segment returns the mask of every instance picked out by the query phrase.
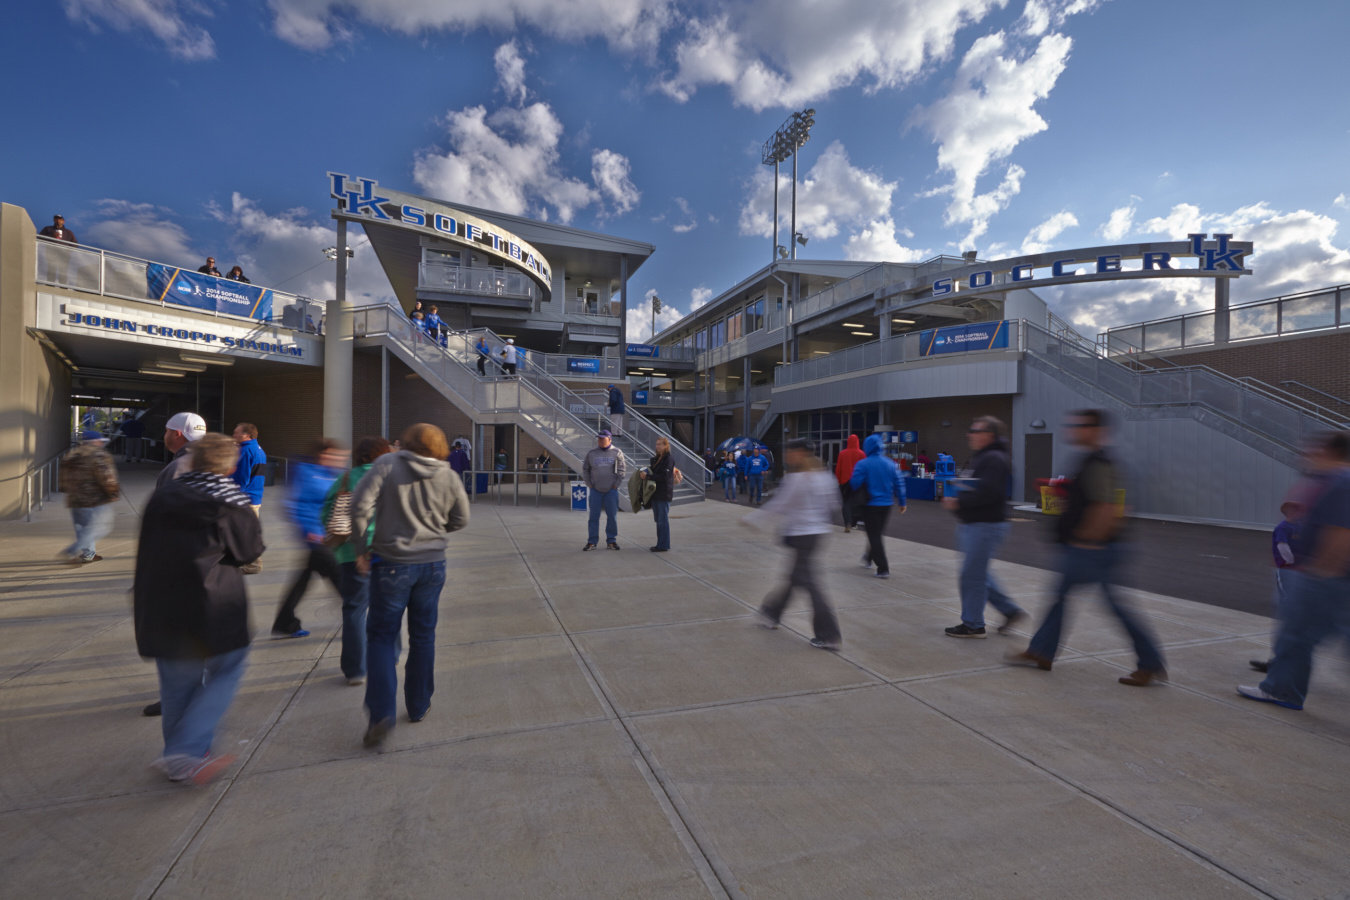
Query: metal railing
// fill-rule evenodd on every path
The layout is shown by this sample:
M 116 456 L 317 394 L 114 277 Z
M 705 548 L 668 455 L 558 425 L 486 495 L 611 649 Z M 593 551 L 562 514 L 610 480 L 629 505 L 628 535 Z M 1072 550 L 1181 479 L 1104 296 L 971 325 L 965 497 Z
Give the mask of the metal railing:
M 45 462 L 31 467 L 20 476 L 24 481 L 23 514 L 25 521 L 31 523 L 34 506 L 40 512 L 45 501 L 50 499 L 53 493 L 59 490 L 60 459 L 71 449 L 67 447 L 51 457 Z
M 547 354 L 530 351 L 528 357 L 532 363 L 542 366 L 548 374 L 563 378 L 593 378 L 618 379 L 622 377 L 618 358 L 606 357 L 588 357 L 563 354 Z M 569 367 L 574 360 L 580 360 L 589 367 L 593 366 L 596 371 L 579 371 Z
M 591 301 L 573 298 L 564 298 L 563 309 L 564 314 L 589 316 L 619 319 L 619 309 L 617 301 Z
M 37 260 L 35 276 L 37 283 L 62 287 L 86 293 L 145 303 L 167 309 L 188 310 L 198 314 L 256 324 L 261 321 L 302 332 L 322 333 L 323 305 L 312 299 L 270 288 L 273 294 L 272 316 L 269 321 L 170 303 L 150 294 L 147 276 L 150 261 L 98 249 L 50 239 L 39 236 L 37 240 Z M 229 286 L 237 283 L 221 278 Z
M 887 285 L 913 278 L 916 267 L 911 265 L 888 263 L 880 263 L 857 274 L 804 297 L 792 304 L 792 322 L 796 323 L 831 308 L 857 299 Z
M 352 310 L 352 333 L 357 337 L 384 335 L 433 375 L 446 388 L 479 413 L 512 413 L 550 436 L 569 458 L 560 461 L 578 471 L 585 455 L 594 445 L 596 431 L 605 425 L 605 414 L 525 355 L 520 359 L 516 376 L 497 375 L 485 367 L 486 374 L 479 375 L 476 368 L 478 354 L 474 346 L 484 337 L 495 355 L 505 342 L 487 328 L 449 333 L 439 343 L 409 321 L 400 310 L 386 304 Z M 698 471 L 691 464 L 702 459 L 629 406 L 624 432 L 640 450 L 652 454 L 656 437 L 667 438 L 676 465 L 686 472 Z M 578 405 L 584 412 L 571 412 Z
M 1342 301 L 1350 292 L 1350 285 L 1339 285 L 1232 306 L 1229 310 L 1229 342 L 1340 328 L 1350 325 L 1350 317 L 1342 309 Z M 1103 353 L 1119 355 L 1148 351 L 1152 352 L 1215 345 L 1215 314 L 1212 310 L 1187 314 L 1111 328 L 1097 337 Z
M 537 286 L 532 278 L 524 273 L 490 267 L 463 266 L 439 263 L 421 263 L 419 271 L 419 286 L 431 290 L 441 290 L 487 296 L 500 296 L 512 298 L 533 300 L 537 293 Z
M 648 408 L 661 408 L 682 409 L 699 408 L 705 404 L 706 392 L 702 391 L 663 391 L 649 390 L 647 394 L 647 401 L 645 405 Z
M 692 361 L 697 359 L 701 352 L 692 347 L 687 347 L 674 344 L 661 344 L 659 348 L 659 357 L 640 357 L 636 355 L 629 355 L 629 360 L 646 359 L 652 360 L 654 365 L 667 361 Z
M 1019 328 L 1015 337 L 1011 335 L 1008 348 L 984 349 L 975 348 L 934 356 L 921 355 L 921 340 L 919 332 L 912 332 L 870 342 L 813 358 L 778 366 L 775 371 L 775 385 L 781 387 L 881 366 L 931 359 L 986 353 L 999 353 L 1023 349 L 1022 333 Z

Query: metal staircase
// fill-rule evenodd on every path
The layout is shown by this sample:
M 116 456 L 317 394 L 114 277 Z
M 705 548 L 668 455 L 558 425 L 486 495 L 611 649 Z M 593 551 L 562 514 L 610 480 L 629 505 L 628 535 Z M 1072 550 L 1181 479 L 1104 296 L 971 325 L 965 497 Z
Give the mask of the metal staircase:
M 580 473 L 585 454 L 595 446 L 597 430 L 610 427 L 602 410 L 522 355 L 516 376 L 499 375 L 491 365 L 486 376 L 478 375 L 476 343 L 485 336 L 495 356 L 506 342 L 487 329 L 456 332 L 445 337 L 442 346 L 391 305 L 358 307 L 352 311 L 352 333 L 355 340 L 384 346 L 478 425 L 515 424 L 536 440 L 568 468 Z M 629 406 L 625 433 L 614 440 L 634 468 L 646 465 L 654 451 L 656 437 L 668 439 L 674 463 L 687 477 L 675 489 L 675 505 L 705 500 L 706 479 L 698 476 L 705 471 L 702 458 Z

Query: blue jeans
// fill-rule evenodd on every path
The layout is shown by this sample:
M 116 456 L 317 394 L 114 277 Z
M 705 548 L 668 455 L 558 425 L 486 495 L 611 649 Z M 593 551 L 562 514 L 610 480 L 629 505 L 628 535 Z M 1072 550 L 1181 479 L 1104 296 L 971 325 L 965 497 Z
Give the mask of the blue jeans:
M 445 582 L 445 561 L 415 564 L 392 564 L 382 561 L 372 564 L 369 580 L 369 610 L 366 623 L 368 676 L 365 701 L 372 725 L 386 721 L 392 724 L 396 714 L 396 704 L 398 647 L 404 611 L 408 614 L 409 651 L 405 669 L 404 693 L 406 710 L 413 720 L 426 715 L 434 689 L 435 628 L 437 623 L 439 598 Z
M 734 502 L 737 498 L 737 491 L 735 479 L 731 477 L 723 478 L 724 492 L 724 498 Z
M 669 511 L 671 503 L 667 501 L 652 501 L 652 507 L 657 533 L 656 548 L 669 551 L 671 545 L 670 540 Z
M 246 667 L 249 648 L 244 647 L 230 652 L 207 658 L 179 659 L 157 659 L 165 757 L 186 756 L 196 759 L 204 758 L 212 746 L 215 728 L 234 698 Z
M 1319 643 L 1338 633 L 1350 641 L 1350 578 L 1323 579 L 1304 573 L 1291 573 L 1286 569 L 1285 578 L 1293 574 L 1290 594 L 1286 598 L 1282 612 L 1283 619 L 1266 679 L 1260 685 L 1261 689 L 1282 701 L 1302 706 L 1306 699 L 1312 667 L 1312 653 Z
M 978 522 L 957 524 L 957 540 L 959 549 L 964 555 L 959 580 L 962 607 L 961 620 L 969 628 L 980 628 L 985 625 L 984 611 L 988 602 L 1007 618 L 1022 611 L 998 586 L 988 571 L 989 564 L 999 546 L 1005 541 L 1011 526 L 1006 522 Z
M 367 672 L 367 639 L 366 626 L 369 603 L 369 578 L 357 572 L 355 562 L 341 562 L 339 566 L 340 577 L 337 585 L 342 601 L 342 646 L 340 664 L 343 675 L 348 678 L 364 677 Z
M 750 500 L 755 503 L 761 502 L 762 498 L 764 482 L 764 475 L 761 473 L 747 475 L 748 483 L 747 490 Z
M 602 508 L 606 516 L 605 538 L 607 543 L 616 543 L 618 533 L 617 516 L 619 505 L 619 489 L 616 487 L 610 491 L 602 492 L 590 488 L 588 499 L 588 544 L 599 544 L 599 522 Z
M 1163 661 L 1152 635 L 1127 607 L 1122 606 L 1112 591 L 1111 575 L 1120 553 L 1119 545 L 1109 544 L 1101 550 L 1064 546 L 1061 561 L 1061 578 L 1055 601 L 1030 643 L 1029 652 L 1044 659 L 1053 660 L 1059 648 L 1068 594 L 1073 587 L 1083 584 L 1100 584 L 1106 601 L 1113 612 L 1122 623 L 1133 643 L 1137 655 L 1139 670 L 1156 671 L 1163 670 Z
M 90 558 L 96 555 L 96 542 L 110 532 L 113 524 L 113 505 L 110 503 L 94 507 L 76 508 L 70 509 L 75 532 L 75 541 L 65 551 L 66 555 L 74 557 Z

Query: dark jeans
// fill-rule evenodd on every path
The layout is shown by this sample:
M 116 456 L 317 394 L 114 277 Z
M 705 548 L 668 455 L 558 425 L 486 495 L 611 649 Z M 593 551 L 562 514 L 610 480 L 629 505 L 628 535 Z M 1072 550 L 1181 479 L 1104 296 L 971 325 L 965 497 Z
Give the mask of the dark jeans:
M 317 573 L 328 580 L 340 590 L 340 573 L 338 564 L 332 550 L 320 543 L 308 542 L 310 553 L 306 566 L 301 572 L 290 589 L 274 621 L 272 628 L 273 634 L 290 634 L 302 628 L 300 619 L 295 615 L 295 611 L 309 584 L 312 574 Z
M 421 718 L 428 711 L 434 687 L 435 628 L 437 623 L 439 598 L 445 581 L 446 566 L 444 560 L 435 563 L 405 564 L 374 563 L 369 578 L 369 611 L 367 619 L 367 648 L 368 676 L 365 700 L 371 724 L 387 721 L 392 725 L 396 712 L 398 643 L 405 609 L 408 616 L 409 650 L 405 668 L 404 698 L 409 718 Z
M 786 584 L 767 596 L 762 605 L 762 612 L 774 622 L 778 622 L 790 599 L 793 589 L 800 587 L 808 593 L 813 609 L 813 629 L 815 637 L 828 641 L 837 641 L 841 637 L 837 620 L 827 600 L 816 581 L 813 569 L 813 557 L 821 538 L 819 534 L 785 536 L 783 542 L 794 551 L 795 556 Z
M 1022 611 L 999 587 L 988 570 L 990 562 L 998 548 L 1006 538 L 1011 526 L 1009 522 L 982 522 L 978 523 L 957 523 L 957 542 L 963 558 L 959 579 L 963 623 L 971 629 L 985 627 L 984 612 L 986 604 L 992 604 L 1000 613 L 1009 618 Z
M 763 489 L 764 483 L 764 476 L 761 472 L 747 475 L 749 499 L 753 502 L 757 504 L 762 502 Z
M 652 501 L 653 514 L 656 525 L 657 536 L 656 547 L 663 550 L 670 550 L 670 532 L 669 517 L 670 501 Z
M 616 487 L 607 492 L 601 492 L 594 489 L 589 489 L 588 502 L 588 534 L 587 543 L 599 544 L 599 530 L 601 511 L 605 513 L 605 537 L 607 543 L 616 543 L 618 534 L 617 515 L 619 507 L 619 488 Z
M 355 562 L 341 562 L 339 566 L 340 573 L 338 589 L 342 599 L 342 646 L 340 665 L 343 675 L 348 678 L 365 677 L 367 670 L 366 654 L 367 646 L 366 625 L 369 603 L 368 576 L 358 573 Z
M 477 361 L 477 369 L 479 374 L 485 376 L 485 366 L 488 359 L 480 356 Z
M 857 517 L 850 502 L 853 492 L 847 481 L 840 485 L 841 499 L 841 511 L 844 525 L 850 528 L 856 523 Z
M 1059 648 L 1068 595 L 1073 587 L 1084 584 L 1100 584 L 1105 599 L 1111 610 L 1122 623 L 1133 643 L 1138 659 L 1138 669 L 1159 672 L 1164 666 L 1161 655 L 1150 632 L 1131 610 L 1121 604 L 1112 590 L 1112 571 L 1121 553 L 1119 545 L 1109 543 L 1105 548 L 1093 549 L 1063 546 L 1061 560 L 1061 579 L 1054 602 L 1030 643 L 1029 652 L 1048 660 L 1053 660 Z
M 878 574 L 889 574 L 889 564 L 885 551 L 882 533 L 890 515 L 891 506 L 869 506 L 863 508 L 862 517 L 868 540 L 868 549 L 864 556 L 869 562 L 874 563 Z
M 1260 685 L 1261 689 L 1285 702 L 1302 706 L 1306 699 L 1312 667 L 1312 652 L 1325 639 L 1339 634 L 1350 642 L 1350 578 L 1319 578 L 1306 573 L 1283 570 L 1294 577 L 1282 611 L 1283 619 L 1266 679 Z

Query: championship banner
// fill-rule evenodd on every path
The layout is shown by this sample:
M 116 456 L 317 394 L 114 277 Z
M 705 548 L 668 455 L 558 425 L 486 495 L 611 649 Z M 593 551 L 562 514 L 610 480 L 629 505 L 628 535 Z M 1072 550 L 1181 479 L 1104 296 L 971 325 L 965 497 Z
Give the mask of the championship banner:
M 147 265 L 147 277 L 149 296 L 167 303 L 263 321 L 270 321 L 272 317 L 273 294 L 271 290 L 222 278 L 154 263 Z
M 1004 321 L 956 326 L 923 331 L 920 337 L 920 355 L 924 356 L 967 351 L 1007 348 L 1010 321 Z

